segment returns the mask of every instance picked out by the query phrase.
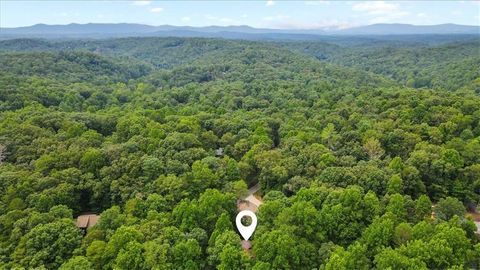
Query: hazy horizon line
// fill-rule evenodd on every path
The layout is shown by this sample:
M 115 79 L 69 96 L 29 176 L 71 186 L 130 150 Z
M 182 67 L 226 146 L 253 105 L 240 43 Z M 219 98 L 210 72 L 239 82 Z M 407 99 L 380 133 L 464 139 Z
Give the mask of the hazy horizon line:
M 336 25 L 318 27 L 314 28 L 299 28 L 293 27 L 289 28 L 257 27 L 250 25 L 246 24 L 242 24 L 220 25 L 214 24 L 199 26 L 191 25 L 169 24 L 161 24 L 157 25 L 145 23 L 125 22 L 89 22 L 83 23 L 72 22 L 65 24 L 58 24 L 38 23 L 30 25 L 10 27 L 4 27 L 0 26 L 0 29 L 5 29 L 24 28 L 36 26 L 40 25 L 53 26 L 85 25 L 89 25 L 93 24 L 98 25 L 119 25 L 123 24 L 128 25 L 139 25 L 155 27 L 167 26 L 176 27 L 185 27 L 198 28 L 217 27 L 221 28 L 236 27 L 248 27 L 254 29 L 282 30 L 339 30 L 348 29 L 367 26 L 378 25 L 399 25 L 422 26 L 431 26 L 450 25 L 465 26 L 476 27 L 480 27 L 480 23 L 479 25 L 462 24 L 450 22 L 435 24 L 421 24 L 399 23 L 391 22 L 393 23 L 382 23 L 364 24 L 360 24 L 346 27 L 334 26 Z

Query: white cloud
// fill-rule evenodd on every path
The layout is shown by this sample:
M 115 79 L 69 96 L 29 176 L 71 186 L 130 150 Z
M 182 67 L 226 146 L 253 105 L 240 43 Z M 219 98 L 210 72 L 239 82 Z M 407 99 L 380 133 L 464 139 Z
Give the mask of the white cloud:
M 186 16 L 187 17 L 183 17 L 180 19 L 184 22 L 188 22 L 191 21 L 191 18 Z
M 322 20 L 318 21 L 310 22 L 291 20 L 284 20 L 282 21 L 270 21 L 270 24 L 268 26 L 275 28 L 282 29 L 297 29 L 312 30 L 319 29 L 328 31 L 329 30 L 344 29 L 354 27 L 359 25 L 348 21 L 330 20 Z
M 399 19 L 408 15 L 410 15 L 410 13 L 405 11 L 398 11 L 396 12 L 382 15 L 374 18 L 369 21 L 369 24 L 388 23 L 392 23 Z
M 236 21 L 230 18 L 219 18 L 219 21 L 225 23 L 233 23 Z
M 266 6 L 272 6 L 276 3 L 272 0 L 269 0 L 266 2 Z
M 204 18 L 211 20 L 216 20 L 219 18 L 214 16 L 213 16 L 209 14 L 208 14 L 204 16 L 206 17 Z
M 319 0 L 317 1 L 305 1 L 304 3 L 305 5 L 314 6 L 326 5 L 330 4 L 330 1 Z
M 241 18 L 247 18 L 249 16 L 247 14 L 243 14 L 242 13 Z
M 425 13 L 418 13 L 415 15 L 419 18 L 426 18 L 429 16 Z
M 151 1 L 133 1 L 133 3 L 131 4 L 138 6 L 145 6 L 151 4 Z
M 391 23 L 410 14 L 410 12 L 402 10 L 398 4 L 391 2 L 379 1 L 375 1 L 377 2 L 371 1 L 373 2 L 361 2 L 353 3 L 352 10 L 365 13 L 370 16 L 376 16 L 370 20 L 368 24 L 387 23 Z
M 159 13 L 163 11 L 164 9 L 160 7 L 158 7 L 150 9 L 151 12 L 155 13 Z
M 264 23 L 260 26 L 265 27 L 279 29 L 293 29 L 314 30 L 319 29 L 329 31 L 329 30 L 344 29 L 359 26 L 359 24 L 348 21 L 342 21 L 334 19 L 325 19 L 321 20 L 309 21 L 298 20 L 294 17 L 287 15 L 282 14 L 278 14 L 274 16 L 269 16 L 263 17 Z
M 360 2 L 353 5 L 352 8 L 355 11 L 359 11 L 368 13 L 370 15 L 375 15 L 390 14 L 394 12 L 397 12 L 399 9 L 398 5 L 393 3 L 388 3 L 384 1 L 377 1 L 375 2 Z
M 278 14 L 280 15 L 272 16 L 268 16 L 263 18 L 263 20 L 267 21 L 282 20 L 288 19 L 291 17 L 287 15 Z

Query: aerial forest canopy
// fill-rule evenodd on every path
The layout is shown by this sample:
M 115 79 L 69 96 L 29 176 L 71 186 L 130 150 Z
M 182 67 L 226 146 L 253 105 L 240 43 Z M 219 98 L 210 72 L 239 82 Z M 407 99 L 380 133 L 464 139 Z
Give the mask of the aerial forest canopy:
M 480 246 L 475 224 L 466 213 L 474 211 L 480 200 L 480 41 L 476 38 L 438 42 L 423 37 L 416 41 L 350 41 L 268 42 L 196 38 L 156 38 L 151 37 L 93 40 L 58 40 L 20 39 L 0 41 L 0 269 L 315 269 L 480 269 Z M 258 224 L 249 252 L 242 249 L 240 236 L 234 227 L 238 200 L 244 197 L 248 188 L 258 183 L 263 201 L 257 212 Z M 100 214 L 98 222 L 86 231 L 76 226 L 75 217 L 86 213 Z

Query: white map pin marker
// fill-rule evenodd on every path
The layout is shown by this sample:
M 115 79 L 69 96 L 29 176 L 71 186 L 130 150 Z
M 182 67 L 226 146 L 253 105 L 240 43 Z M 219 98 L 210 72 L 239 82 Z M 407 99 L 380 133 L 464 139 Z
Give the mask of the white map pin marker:
M 255 230 L 257 225 L 257 218 L 254 212 L 253 212 L 249 210 L 244 210 L 240 212 L 239 212 L 236 217 L 236 225 L 238 230 L 244 239 L 247 240 L 251 237 Z M 252 218 L 252 223 L 248 226 L 244 226 L 241 222 L 241 220 L 244 216 L 248 216 Z

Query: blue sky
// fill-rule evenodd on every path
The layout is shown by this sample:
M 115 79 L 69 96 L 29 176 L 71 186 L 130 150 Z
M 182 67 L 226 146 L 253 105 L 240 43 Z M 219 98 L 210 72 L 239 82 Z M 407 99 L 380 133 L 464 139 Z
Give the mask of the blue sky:
M 138 23 L 154 25 L 164 25 L 162 24 L 199 26 L 214 25 L 249 25 L 255 27 L 293 29 L 338 28 L 344 28 L 375 23 L 394 23 L 431 24 L 452 23 L 474 25 L 480 25 L 480 1 L 378 1 L 374 2 L 356 1 L 16 1 L 0 0 L 0 27 L 7 27 L 27 26 L 39 23 L 52 24 L 85 23 Z

